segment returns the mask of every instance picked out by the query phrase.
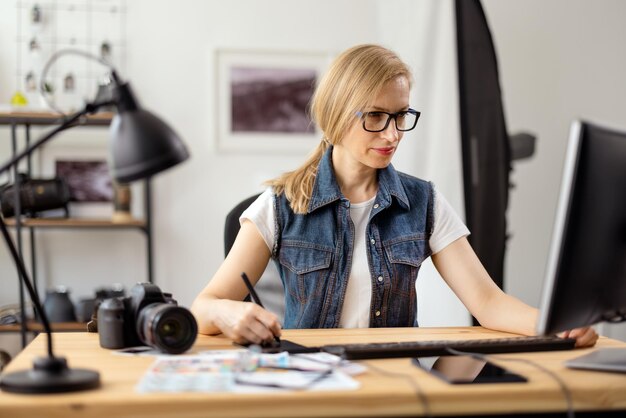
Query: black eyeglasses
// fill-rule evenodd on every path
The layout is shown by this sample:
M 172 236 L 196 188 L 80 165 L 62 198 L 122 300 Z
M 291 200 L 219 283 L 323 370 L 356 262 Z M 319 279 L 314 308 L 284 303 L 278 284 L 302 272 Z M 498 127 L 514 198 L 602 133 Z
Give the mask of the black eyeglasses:
M 386 130 L 392 118 L 394 120 L 397 131 L 405 132 L 414 129 L 421 114 L 422 113 L 410 108 L 408 110 L 392 113 L 382 111 L 358 112 L 355 114 L 362 119 L 364 131 L 373 132 L 380 132 Z

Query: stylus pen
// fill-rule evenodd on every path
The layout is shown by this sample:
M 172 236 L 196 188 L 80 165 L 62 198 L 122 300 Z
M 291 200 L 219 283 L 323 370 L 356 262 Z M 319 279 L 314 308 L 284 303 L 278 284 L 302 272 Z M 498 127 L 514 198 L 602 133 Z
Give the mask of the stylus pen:
M 253 301 L 262 308 L 265 309 L 259 297 L 255 291 L 248 277 L 245 272 L 241 272 L 241 276 L 250 294 Z M 273 337 L 277 343 L 280 343 L 280 338 L 277 336 Z

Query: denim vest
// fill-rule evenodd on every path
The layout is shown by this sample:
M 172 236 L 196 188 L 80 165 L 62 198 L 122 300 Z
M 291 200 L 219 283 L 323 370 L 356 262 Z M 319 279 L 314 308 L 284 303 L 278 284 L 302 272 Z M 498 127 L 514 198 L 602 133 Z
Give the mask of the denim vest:
M 274 207 L 276 215 L 275 240 L 272 256 L 278 268 L 285 291 L 285 328 L 338 328 L 353 257 L 354 227 L 350 217 L 350 203 L 341 193 L 334 174 L 330 147 L 320 161 L 307 214 L 294 214 L 284 193 L 274 197 Z M 366 229 L 367 251 L 372 290 L 369 327 L 392 327 L 417 326 L 417 306 L 415 284 L 420 265 L 432 253 L 428 242 L 433 228 L 434 199 L 432 184 L 399 172 L 390 165 L 378 171 L 379 187 Z

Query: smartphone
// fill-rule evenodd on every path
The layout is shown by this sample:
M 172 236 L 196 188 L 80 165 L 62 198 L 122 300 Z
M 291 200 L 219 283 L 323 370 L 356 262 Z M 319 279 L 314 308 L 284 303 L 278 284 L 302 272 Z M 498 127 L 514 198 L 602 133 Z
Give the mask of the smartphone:
M 421 357 L 412 359 L 413 364 L 429 372 L 439 378 L 451 384 L 499 383 L 504 383 L 527 382 L 526 378 L 518 374 L 512 372 L 490 362 L 473 358 L 469 356 L 463 355 L 459 356 Z

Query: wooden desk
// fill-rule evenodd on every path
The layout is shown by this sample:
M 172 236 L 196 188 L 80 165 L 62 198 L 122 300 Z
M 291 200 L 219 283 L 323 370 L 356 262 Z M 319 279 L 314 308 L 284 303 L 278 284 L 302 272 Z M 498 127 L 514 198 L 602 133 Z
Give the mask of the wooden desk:
M 0 393 L 0 417 L 136 417 L 259 417 L 370 416 L 420 416 L 425 412 L 416 391 L 415 383 L 423 390 L 433 415 L 473 415 L 564 411 L 566 406 L 563 395 L 557 383 L 544 372 L 528 364 L 517 362 L 502 362 L 507 368 L 527 376 L 529 383 L 489 385 L 449 385 L 410 364 L 410 359 L 377 360 L 363 362 L 376 367 L 356 377 L 362 387 L 355 391 L 317 392 L 294 392 L 275 394 L 137 394 L 133 388 L 154 359 L 147 357 L 128 357 L 113 355 L 111 351 L 99 347 L 97 334 L 69 333 L 54 335 L 56 354 L 67 356 L 71 367 L 95 368 L 101 372 L 102 388 L 78 393 L 34 396 Z M 586 350 L 499 355 L 495 358 L 522 358 L 536 362 L 559 375 L 566 383 L 572 394 L 575 411 L 626 411 L 626 374 L 617 374 L 570 370 L 562 365 L 562 361 L 590 352 Z M 474 327 L 461 328 L 424 328 L 345 330 L 287 330 L 283 338 L 306 345 L 357 342 L 403 341 L 410 340 L 492 338 L 510 335 Z M 45 354 L 45 335 L 39 335 L 8 367 L 7 372 L 31 368 L 33 357 Z M 194 348 L 198 350 L 232 348 L 231 342 L 221 337 L 200 336 Z M 601 337 L 597 347 L 626 347 L 625 343 Z M 404 376 L 382 373 L 379 369 Z

